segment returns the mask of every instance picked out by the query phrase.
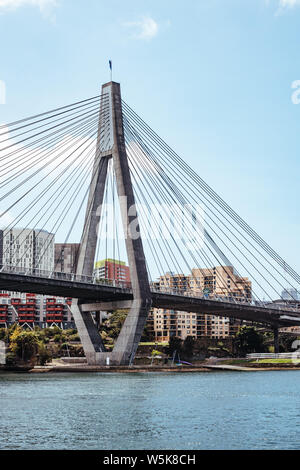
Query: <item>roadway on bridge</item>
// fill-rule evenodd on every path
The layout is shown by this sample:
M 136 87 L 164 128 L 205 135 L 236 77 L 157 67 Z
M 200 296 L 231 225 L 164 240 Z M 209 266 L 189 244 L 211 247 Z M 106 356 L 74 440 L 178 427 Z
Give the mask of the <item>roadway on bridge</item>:
M 300 321 L 300 314 L 292 310 L 278 310 L 280 309 L 264 306 L 258 306 L 250 304 L 228 302 L 188 296 L 165 293 L 154 291 L 152 294 L 152 306 L 158 308 L 208 314 L 224 317 L 233 318 L 260 323 L 277 327 L 283 327 L 299 325 Z M 32 293 L 80 299 L 81 303 L 102 302 L 112 302 L 130 300 L 134 299 L 130 289 L 100 284 L 42 277 L 9 273 L 0 273 L 0 290 L 6 290 L 14 292 Z

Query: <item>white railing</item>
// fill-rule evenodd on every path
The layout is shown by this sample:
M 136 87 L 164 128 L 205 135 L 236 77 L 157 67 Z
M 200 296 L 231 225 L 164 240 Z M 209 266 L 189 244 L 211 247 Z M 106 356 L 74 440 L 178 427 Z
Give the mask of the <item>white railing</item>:
M 291 359 L 300 358 L 300 351 L 294 351 L 296 352 L 282 353 L 257 353 L 247 354 L 246 357 L 248 359 Z

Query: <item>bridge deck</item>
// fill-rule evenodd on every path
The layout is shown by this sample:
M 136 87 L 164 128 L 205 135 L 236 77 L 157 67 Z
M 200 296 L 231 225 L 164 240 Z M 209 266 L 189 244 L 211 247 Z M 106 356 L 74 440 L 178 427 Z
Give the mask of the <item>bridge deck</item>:
M 78 298 L 84 301 L 106 301 L 110 302 L 120 300 L 132 300 L 132 295 L 130 290 L 119 287 L 115 287 L 99 284 L 94 284 L 87 282 L 80 282 L 68 280 L 48 278 L 31 275 L 26 275 L 7 273 L 0 273 L 0 290 L 5 290 L 13 292 L 18 292 L 48 295 L 56 297 L 74 298 Z
M 276 308 L 272 308 L 263 306 L 257 306 L 250 304 L 217 301 L 209 299 L 160 293 L 153 293 L 153 306 L 166 309 L 173 309 L 190 312 L 211 314 L 223 317 L 235 318 L 248 321 L 254 321 L 259 323 L 277 326 L 294 326 L 300 323 L 300 314 L 292 310 L 280 310 Z M 282 319 L 283 316 L 290 317 L 294 319 Z
M 300 314 L 292 310 L 281 310 L 269 307 L 223 301 L 158 292 L 152 292 L 152 303 L 153 307 L 214 315 L 256 322 L 269 325 L 283 327 L 299 325 L 300 321 Z M 94 284 L 87 282 L 82 282 L 60 279 L 47 278 L 30 275 L 26 275 L 7 273 L 0 273 L 0 290 L 48 295 L 74 298 L 78 298 L 84 303 L 91 303 L 91 301 L 106 302 L 111 302 L 121 300 L 131 300 L 133 297 L 130 289 L 100 284 Z

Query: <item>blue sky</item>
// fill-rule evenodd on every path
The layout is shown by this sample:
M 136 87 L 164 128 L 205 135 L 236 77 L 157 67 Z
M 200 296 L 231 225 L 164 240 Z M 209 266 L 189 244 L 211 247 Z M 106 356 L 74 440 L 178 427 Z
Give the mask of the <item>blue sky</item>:
M 114 66 L 114 79 L 121 82 L 124 99 L 241 215 L 299 272 L 300 268 L 298 207 L 299 193 L 300 106 L 292 103 L 292 83 L 300 78 L 300 2 L 296 0 L 152 0 L 109 0 L 0 0 L 0 41 L 1 45 L 0 78 L 6 85 L 6 105 L 0 105 L 0 122 L 8 122 L 97 94 L 102 83 L 109 80 L 108 60 L 112 58 Z

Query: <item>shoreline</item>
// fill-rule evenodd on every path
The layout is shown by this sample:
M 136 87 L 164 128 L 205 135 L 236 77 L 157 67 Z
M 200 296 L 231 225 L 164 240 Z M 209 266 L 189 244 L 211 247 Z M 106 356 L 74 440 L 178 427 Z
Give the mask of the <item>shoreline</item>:
M 20 368 L 0 368 L 0 375 L 3 373 L 28 374 L 40 374 L 63 373 L 128 373 L 132 374 L 137 373 L 195 373 L 203 372 L 205 373 L 218 372 L 252 372 L 275 371 L 291 371 L 300 370 L 300 366 L 290 367 L 277 366 L 257 367 L 246 367 L 219 365 L 206 365 L 191 367 L 183 367 L 135 366 L 127 367 L 129 366 L 99 366 L 67 365 L 61 366 L 55 365 L 53 366 L 37 366 L 33 368 L 28 367 Z

